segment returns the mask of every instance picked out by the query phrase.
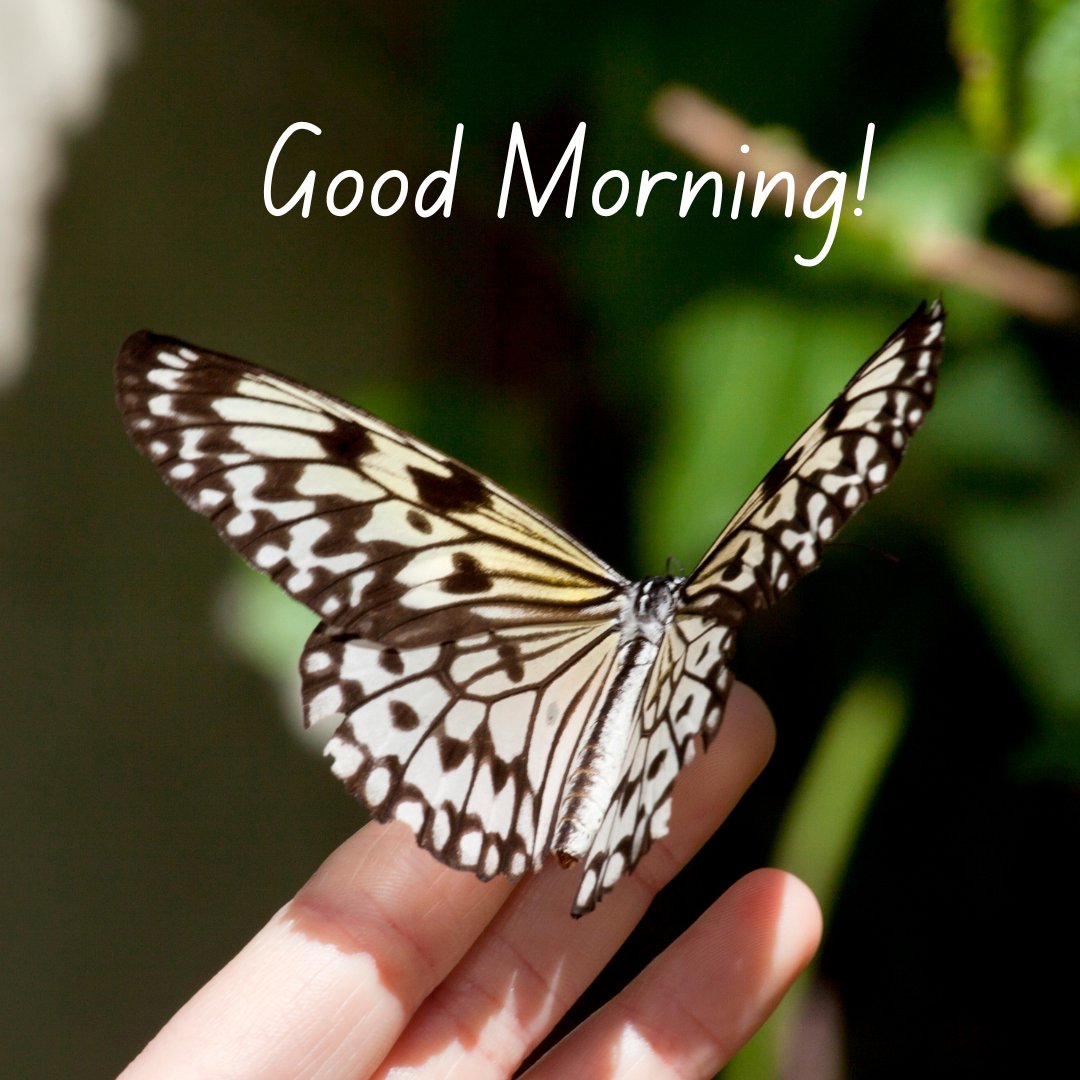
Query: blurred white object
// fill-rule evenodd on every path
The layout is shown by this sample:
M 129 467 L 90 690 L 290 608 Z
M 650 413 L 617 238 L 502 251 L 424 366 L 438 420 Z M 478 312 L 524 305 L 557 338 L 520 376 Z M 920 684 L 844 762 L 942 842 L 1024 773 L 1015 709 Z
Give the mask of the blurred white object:
M 65 136 L 89 123 L 101 108 L 107 70 L 124 54 L 131 26 L 126 10 L 113 0 L 0 0 L 0 391 L 18 376 L 28 356 L 35 290 L 44 247 L 47 203 L 63 177 Z

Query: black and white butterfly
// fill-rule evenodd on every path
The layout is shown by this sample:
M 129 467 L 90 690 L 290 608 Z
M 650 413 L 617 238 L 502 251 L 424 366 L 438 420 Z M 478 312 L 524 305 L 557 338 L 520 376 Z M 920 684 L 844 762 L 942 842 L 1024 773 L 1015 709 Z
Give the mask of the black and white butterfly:
M 227 543 L 321 617 L 300 659 L 306 725 L 334 716 L 339 725 L 327 745 L 334 771 L 378 820 L 403 820 L 436 859 L 488 879 L 501 873 L 516 880 L 554 853 L 564 865 L 584 863 L 573 913 L 587 913 L 668 829 L 673 784 L 701 737 L 706 747 L 718 731 L 732 679 L 729 667 L 736 631 L 750 612 L 769 606 L 819 561 L 822 547 L 872 495 L 887 485 L 934 398 L 945 314 L 939 302 L 921 306 L 858 371 L 834 402 L 771 469 L 689 576 L 628 581 L 541 515 L 486 478 L 356 407 L 249 363 L 144 331 L 130 336 L 117 359 L 118 399 L 128 433 L 188 505 L 211 520 Z

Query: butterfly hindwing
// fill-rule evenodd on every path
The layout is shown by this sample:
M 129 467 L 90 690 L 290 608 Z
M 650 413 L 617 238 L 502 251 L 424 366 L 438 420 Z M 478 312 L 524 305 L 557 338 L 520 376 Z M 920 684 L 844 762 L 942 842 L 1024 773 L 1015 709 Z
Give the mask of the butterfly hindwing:
M 550 850 L 566 773 L 594 718 L 610 679 L 618 639 L 613 626 L 593 622 L 504 629 L 424 648 L 390 649 L 320 625 L 307 644 L 301 664 L 306 724 L 333 717 L 339 725 L 327 745 L 334 771 L 379 820 L 399 819 L 409 825 L 422 845 L 443 862 L 487 879 L 500 872 L 516 879 L 530 868 L 538 868 Z
M 522 622 L 606 619 L 625 580 L 552 524 L 489 480 L 363 411 L 337 399 L 237 359 L 141 331 L 126 341 L 117 362 L 118 400 L 131 438 L 191 508 L 210 519 L 228 544 L 331 625 L 387 644 L 423 645 Z
M 623 761 L 619 784 L 592 846 L 584 861 L 584 872 L 574 906 L 576 916 L 588 912 L 626 874 L 630 872 L 655 841 L 668 833 L 674 783 L 680 771 L 694 756 L 698 734 L 707 747 L 718 730 L 732 681 L 729 663 L 734 643 L 734 629 L 694 616 L 677 617 L 666 630 L 639 704 L 638 716 Z

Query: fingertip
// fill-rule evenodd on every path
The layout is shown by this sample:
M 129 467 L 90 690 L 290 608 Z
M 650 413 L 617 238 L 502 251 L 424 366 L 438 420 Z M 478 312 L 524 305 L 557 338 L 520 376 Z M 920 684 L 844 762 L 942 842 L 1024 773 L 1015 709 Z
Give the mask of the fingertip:
M 821 936 L 821 911 L 811 891 L 796 876 L 777 869 L 761 869 L 740 879 L 620 994 L 549 1053 L 529 1075 L 536 1078 L 601 1073 L 623 1076 L 709 1076 L 721 1069 L 763 1023 L 813 955 Z
M 776 868 L 763 868 L 749 873 L 734 886 L 732 892 L 745 892 L 744 901 L 753 908 L 756 916 L 754 920 L 772 940 L 772 964 L 782 983 L 789 983 L 810 962 L 820 943 L 823 930 L 823 917 L 818 898 L 803 881 L 790 872 Z
M 785 922 L 790 931 L 797 934 L 797 939 L 801 949 L 799 970 L 808 965 L 819 948 L 823 935 L 824 923 L 822 910 L 818 899 L 809 886 L 793 875 L 788 874 L 789 888 Z

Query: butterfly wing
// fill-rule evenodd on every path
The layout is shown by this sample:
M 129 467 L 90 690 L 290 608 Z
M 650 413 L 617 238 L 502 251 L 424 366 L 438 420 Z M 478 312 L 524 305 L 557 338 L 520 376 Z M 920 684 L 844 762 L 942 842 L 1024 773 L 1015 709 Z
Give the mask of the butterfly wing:
M 819 562 L 821 548 L 862 505 L 891 481 L 909 441 L 933 403 L 940 360 L 945 313 L 940 302 L 921 306 L 854 375 L 841 394 L 780 460 L 742 506 L 682 587 L 681 607 L 665 633 L 642 699 L 616 792 L 589 853 L 574 912 L 584 914 L 667 832 L 672 788 L 680 770 L 692 757 L 699 732 L 706 748 L 717 733 L 732 680 L 729 667 L 736 630 L 748 613 L 770 605 Z
M 702 733 L 707 746 L 717 731 L 732 682 L 729 663 L 734 643 L 734 630 L 708 618 L 686 615 L 677 617 L 664 634 L 638 707 L 638 715 L 622 764 L 622 775 L 602 824 L 584 861 L 583 875 L 573 908 L 574 915 L 587 914 L 624 874 L 629 873 L 653 843 L 668 833 L 672 792 L 678 773 L 695 756 L 695 737 Z
M 840 395 L 780 459 L 737 512 L 688 579 L 684 589 L 685 611 L 709 615 L 736 626 L 752 611 L 768 607 L 819 562 L 822 548 L 859 508 L 891 481 L 910 439 L 933 404 L 941 355 L 945 312 L 939 300 L 927 307 L 924 303 L 853 376 Z
M 312 634 L 301 664 L 306 723 L 332 716 L 341 721 L 326 750 L 334 759 L 333 771 L 379 820 L 402 820 L 413 830 L 419 843 L 447 865 L 471 871 L 485 880 L 499 873 L 518 879 L 528 868 L 538 868 L 550 850 L 566 777 L 612 677 L 618 639 L 615 625 L 594 622 L 499 629 L 430 647 L 395 650 L 322 625 Z
M 612 619 L 625 579 L 508 492 L 466 467 L 354 406 L 235 358 L 142 331 L 127 339 L 117 360 L 118 401 L 130 437 L 192 509 L 209 518 L 227 543 L 336 629 L 393 646 L 429 646 L 499 627 L 548 622 Z
M 324 619 L 308 641 L 301 663 L 306 724 L 335 717 L 340 725 L 327 745 L 335 772 L 380 820 L 402 819 L 439 860 L 488 878 L 500 872 L 517 878 L 548 854 L 565 777 L 613 671 L 624 579 L 508 492 L 451 459 L 351 405 L 243 361 L 142 332 L 127 340 L 117 362 L 118 398 L 127 428 L 136 445 L 191 507 L 211 520 L 227 543 Z

